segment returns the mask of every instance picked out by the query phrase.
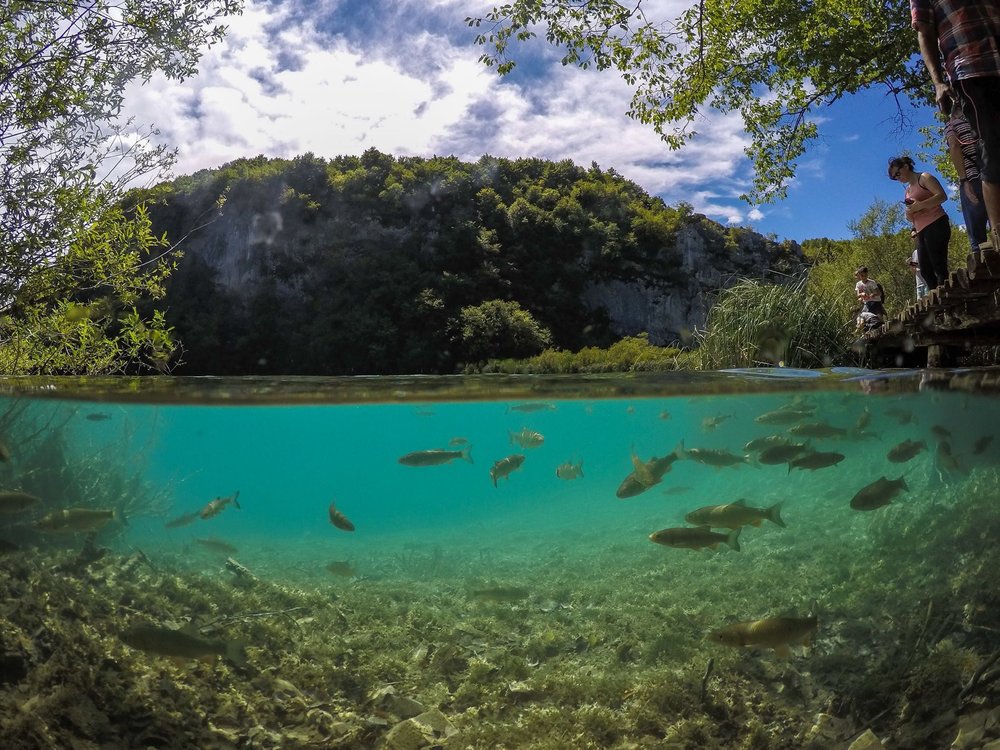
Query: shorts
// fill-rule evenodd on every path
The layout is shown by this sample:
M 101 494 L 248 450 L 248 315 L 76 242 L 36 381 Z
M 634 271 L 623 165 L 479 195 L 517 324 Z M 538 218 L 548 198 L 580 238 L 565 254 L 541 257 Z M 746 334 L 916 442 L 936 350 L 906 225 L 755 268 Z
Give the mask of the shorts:
M 1000 184 L 1000 76 L 983 76 L 959 80 L 956 88 L 961 96 L 963 113 L 980 139 L 978 144 L 982 179 L 993 184 Z

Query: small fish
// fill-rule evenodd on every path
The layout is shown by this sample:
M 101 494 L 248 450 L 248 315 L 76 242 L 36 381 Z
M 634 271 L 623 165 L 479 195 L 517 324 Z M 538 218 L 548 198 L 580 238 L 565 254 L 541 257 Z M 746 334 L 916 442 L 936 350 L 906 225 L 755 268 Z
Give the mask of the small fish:
M 527 588 L 512 586 L 498 586 L 475 590 L 469 593 L 473 598 L 487 601 L 507 603 L 512 603 L 522 601 L 529 597 L 530 592 Z
M 780 515 L 781 502 L 777 503 L 767 508 L 756 508 L 747 506 L 745 501 L 741 499 L 731 503 L 700 508 L 685 515 L 685 521 L 696 526 L 735 529 L 748 525 L 759 527 L 763 520 L 768 520 L 783 528 L 787 527 Z
M 935 467 L 940 475 L 944 474 L 965 473 L 954 454 L 948 441 L 943 440 L 938 445 L 935 457 Z
M 704 418 L 701 423 L 701 427 L 703 431 L 713 431 L 724 422 L 732 417 L 732 415 L 720 415 Z
M 419 467 L 441 465 L 460 458 L 470 464 L 474 463 L 471 454 L 471 446 L 466 446 L 459 450 L 452 450 L 436 449 L 416 451 L 407 454 L 399 458 L 398 462 L 406 466 Z
M 509 478 L 510 474 L 519 469 L 525 460 L 525 456 L 521 454 L 513 454 L 495 462 L 489 471 L 494 487 L 498 487 L 498 479 L 503 478 Z
M 658 414 L 658 418 L 662 420 L 667 420 L 671 419 L 671 415 L 669 411 L 665 410 L 663 410 Z
M 693 448 L 685 450 L 685 457 L 690 458 L 699 463 L 717 468 L 735 466 L 749 462 L 751 458 L 749 455 L 737 455 L 727 451 L 719 449 Z
M 241 667 L 247 664 L 244 644 L 239 641 L 210 640 L 199 636 L 194 628 L 187 628 L 177 630 L 149 625 L 135 625 L 120 634 L 121 640 L 130 647 L 158 655 L 182 659 L 201 659 L 213 656 L 223 656 L 235 665 Z
M 238 553 L 236 547 L 222 540 L 210 538 L 203 539 L 195 537 L 194 542 L 206 549 L 213 552 L 229 556 Z
M 755 438 L 749 441 L 743 446 L 744 451 L 749 452 L 759 452 L 771 447 L 787 445 L 790 441 L 784 435 L 772 435 Z
M 80 508 L 71 508 L 57 511 L 53 511 L 34 523 L 32 527 L 44 533 L 66 534 L 94 532 L 99 530 L 116 517 L 115 511 L 111 510 Z
M 845 437 L 847 434 L 847 430 L 842 428 L 836 427 L 823 422 L 811 422 L 791 426 L 788 431 L 792 434 L 798 437 L 820 438 L 839 437 Z
M 11 458 L 11 454 L 10 450 L 8 446 L 4 441 L 0 441 L 0 461 L 5 462 L 9 462 Z
M 914 441 L 907 439 L 895 446 L 888 452 L 887 457 L 890 462 L 897 463 L 907 462 L 915 457 L 921 452 L 927 449 L 925 441 Z
M 508 406 L 507 411 L 513 411 L 523 413 L 532 413 L 542 411 L 555 411 L 556 409 L 555 405 L 543 402 L 527 402 Z
M 710 641 L 732 647 L 749 647 L 772 648 L 780 658 L 787 658 L 791 655 L 790 646 L 800 644 L 809 646 L 818 628 L 818 619 L 814 617 L 799 618 L 785 617 L 778 617 L 759 620 L 734 623 L 713 631 L 707 637 Z
M 861 431 L 865 429 L 870 424 L 871 418 L 871 413 L 867 405 L 866 405 L 856 421 L 855 426 L 856 430 Z
M 469 442 L 467 438 L 463 437 L 454 437 L 449 440 L 448 444 L 452 447 L 457 447 L 467 445 Z
M 112 418 L 110 414 L 101 412 L 92 412 L 85 415 L 85 419 L 89 421 L 95 422 L 106 421 Z
M 790 424 L 812 416 L 814 410 L 810 409 L 806 410 L 802 409 L 780 409 L 762 414 L 755 418 L 755 422 L 762 424 Z
M 357 575 L 356 570 L 350 562 L 346 561 L 334 561 L 325 566 L 325 569 L 332 574 L 343 577 L 353 578 Z
M 994 435 L 984 435 L 976 440 L 973 447 L 973 455 L 981 455 L 990 446 L 994 439 Z
M 935 424 L 930 429 L 931 433 L 940 439 L 950 439 L 952 435 L 951 431 L 945 427 L 941 425 Z
M 557 477 L 564 480 L 571 480 L 584 477 L 583 470 L 583 461 L 576 464 L 568 461 L 556 467 L 555 473 Z
M 788 468 L 789 474 L 793 468 L 807 469 L 811 471 L 836 465 L 845 459 L 844 454 L 836 452 L 808 451 L 795 457 L 788 462 Z
M 195 511 L 190 513 L 179 516 L 167 522 L 164 526 L 169 529 L 183 527 L 189 525 L 201 517 L 201 511 Z
M 672 453 L 660 458 L 654 457 L 647 462 L 643 462 L 633 452 L 632 459 L 634 469 L 621 483 L 616 492 L 616 496 L 621 499 L 634 497 L 644 492 L 661 481 L 664 475 L 671 470 L 672 464 L 684 457 L 684 448 L 682 440 Z
M 540 433 L 531 430 L 525 427 L 520 431 L 516 433 L 508 431 L 509 438 L 511 443 L 516 444 L 522 448 L 527 449 L 535 448 L 541 446 L 544 441 L 544 437 Z
M 908 486 L 902 476 L 895 480 L 888 480 L 884 475 L 877 480 L 858 491 L 851 500 L 850 505 L 852 509 L 863 511 L 874 510 L 889 504 L 894 497 L 902 491 L 909 491 Z
M 22 512 L 40 503 L 41 499 L 33 495 L 19 491 L 2 491 L 0 494 L 0 514 L 13 514 Z
M 758 457 L 758 463 L 768 465 L 776 465 L 788 462 L 810 449 L 805 443 L 789 443 L 782 445 L 775 445 L 762 450 Z
M 199 512 L 200 519 L 206 520 L 218 515 L 228 505 L 232 503 L 236 509 L 242 509 L 237 500 L 240 493 L 238 489 L 233 495 L 224 497 L 217 497 L 204 506 Z
M 650 534 L 649 539 L 655 543 L 676 548 L 699 549 L 707 547 L 714 550 L 720 544 L 726 544 L 736 551 L 740 551 L 738 540 L 742 527 L 733 530 L 727 534 L 713 532 L 709 526 L 702 526 L 694 528 L 685 527 L 664 529 Z
M 337 509 L 334 502 L 331 502 L 328 510 L 331 524 L 337 528 L 345 531 L 352 532 L 355 530 L 354 524 L 342 513 Z

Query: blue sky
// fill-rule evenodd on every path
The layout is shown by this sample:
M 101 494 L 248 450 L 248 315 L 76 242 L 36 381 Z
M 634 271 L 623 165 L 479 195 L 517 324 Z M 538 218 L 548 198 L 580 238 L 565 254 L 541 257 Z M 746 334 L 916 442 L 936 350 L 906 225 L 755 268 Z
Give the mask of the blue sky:
M 399 156 L 452 155 L 471 162 L 483 154 L 513 158 L 529 156 L 612 168 L 670 204 L 685 200 L 712 219 L 799 241 L 817 237 L 850 237 L 849 222 L 862 214 L 875 199 L 900 200 L 902 189 L 885 177 L 888 158 L 905 150 L 916 155 L 923 139 L 917 128 L 934 120 L 929 108 L 911 112 L 914 118 L 900 131 L 894 100 L 872 90 L 819 113 L 821 137 L 803 157 L 787 199 L 773 205 L 751 206 L 738 199 L 751 182 L 751 167 L 743 152 L 747 139 L 738 115 L 709 114 L 696 123 L 699 136 L 681 151 L 670 151 L 652 130 L 625 117 L 630 91 L 617 74 L 561 67 L 557 52 L 540 41 L 517 51 L 523 63 L 516 73 L 502 80 L 483 65 L 464 17 L 484 14 L 495 3 L 469 0 L 249 0 L 244 15 L 230 20 L 227 39 L 204 55 L 198 75 L 180 84 L 159 77 L 129 89 L 125 113 L 159 129 L 159 140 L 179 149 L 175 174 L 186 174 L 245 156 L 291 157 L 309 151 L 323 157 L 360 153 L 371 147 Z M 658 0 L 643 8 L 670 18 L 689 3 L 678 0 Z M 954 219 L 960 218 L 955 204 L 949 206 Z

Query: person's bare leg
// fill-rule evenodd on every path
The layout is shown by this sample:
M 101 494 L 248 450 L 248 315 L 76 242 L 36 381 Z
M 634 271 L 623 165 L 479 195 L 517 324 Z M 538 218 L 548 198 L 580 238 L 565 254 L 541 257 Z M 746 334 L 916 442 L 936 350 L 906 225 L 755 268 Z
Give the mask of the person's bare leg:
M 982 184 L 984 200 L 989 221 L 993 247 L 993 251 L 1000 251 L 1000 184 L 988 182 L 983 179 Z

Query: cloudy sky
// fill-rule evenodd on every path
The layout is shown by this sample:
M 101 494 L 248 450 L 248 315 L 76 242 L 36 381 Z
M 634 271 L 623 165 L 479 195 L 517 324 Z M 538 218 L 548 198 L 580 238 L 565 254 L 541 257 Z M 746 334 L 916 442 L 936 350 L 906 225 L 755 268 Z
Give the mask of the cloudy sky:
M 738 116 L 709 115 L 697 124 L 699 136 L 681 151 L 670 151 L 650 128 L 625 117 L 631 92 L 615 72 L 584 71 L 559 65 L 556 51 L 540 40 L 518 51 L 526 59 L 515 75 L 503 79 L 477 61 L 481 51 L 463 20 L 492 8 L 493 0 L 248 0 L 244 15 L 229 20 L 227 39 L 204 55 L 198 76 L 179 84 L 158 78 L 129 90 L 126 112 L 160 129 L 160 140 L 178 148 L 177 175 L 219 166 L 233 159 L 258 155 L 291 157 L 308 151 L 323 157 L 360 153 L 371 147 L 396 156 L 452 155 L 472 162 L 484 154 L 514 158 L 528 156 L 612 168 L 670 204 L 684 200 L 716 221 L 748 226 L 789 239 L 851 236 L 847 225 L 876 199 L 901 200 L 901 189 L 884 176 L 887 159 L 906 148 L 916 153 L 922 140 L 915 129 L 932 115 L 926 111 L 901 132 L 893 119 L 895 103 L 874 91 L 822 112 L 821 138 L 801 163 L 787 200 L 772 205 L 750 206 L 738 198 L 751 184 L 751 168 L 743 153 L 747 140 Z M 654 9 L 669 13 L 681 0 L 658 0 Z

